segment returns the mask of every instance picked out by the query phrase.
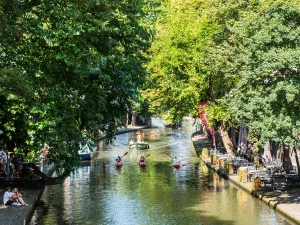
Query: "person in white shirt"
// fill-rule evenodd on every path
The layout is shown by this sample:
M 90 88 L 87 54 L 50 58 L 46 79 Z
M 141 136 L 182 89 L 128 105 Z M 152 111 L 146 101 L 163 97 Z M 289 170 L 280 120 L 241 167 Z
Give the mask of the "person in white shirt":
M 16 193 L 12 192 L 11 193 L 11 189 L 9 186 L 6 190 L 6 191 L 3 196 L 3 201 L 4 205 L 9 206 L 13 205 L 15 206 L 26 205 L 24 206 L 28 205 L 23 201 L 21 194 L 19 197 Z M 24 204 L 23 205 L 20 201 L 20 199 L 22 200 Z M 17 194 L 18 192 L 16 188 Z
M 181 162 L 177 159 L 177 156 L 174 156 L 173 161 L 174 164 L 177 164 Z
M 16 202 L 16 199 L 13 192 L 11 192 L 11 188 L 9 186 L 6 190 L 5 194 L 4 192 L 3 201 L 4 205 L 9 206 L 14 205 L 12 204 Z

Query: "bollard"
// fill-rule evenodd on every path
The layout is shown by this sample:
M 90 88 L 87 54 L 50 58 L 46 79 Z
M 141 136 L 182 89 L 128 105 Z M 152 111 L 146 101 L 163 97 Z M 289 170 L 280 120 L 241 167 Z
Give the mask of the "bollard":
M 261 179 L 260 177 L 253 177 L 251 178 L 252 186 L 252 187 L 254 191 L 258 191 L 262 190 Z
M 213 153 L 211 155 L 211 164 L 213 165 L 217 165 L 218 163 L 217 155 Z
M 209 150 L 207 148 L 203 148 L 201 153 L 201 157 L 202 159 L 206 159 L 209 158 Z
M 248 171 L 247 167 L 240 167 L 238 170 L 238 180 L 241 182 L 246 183 L 248 180 Z
M 234 173 L 234 168 L 233 163 L 229 161 L 230 162 L 226 162 L 226 167 L 225 167 L 227 175 L 233 175 Z
M 224 169 L 224 159 L 219 159 L 219 169 Z

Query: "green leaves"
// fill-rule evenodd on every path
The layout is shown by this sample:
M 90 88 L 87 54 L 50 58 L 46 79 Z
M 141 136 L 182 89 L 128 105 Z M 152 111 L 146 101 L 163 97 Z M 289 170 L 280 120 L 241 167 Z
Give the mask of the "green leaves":
M 299 36 L 300 30 L 300 9 L 297 1 L 265 0 L 247 2 L 211 0 L 207 1 L 196 0 L 184 1 L 175 1 L 164 4 L 156 26 L 156 38 L 151 49 L 150 61 L 148 65 L 149 76 L 147 89 L 143 94 L 149 100 L 151 109 L 159 115 L 166 115 L 166 119 L 173 123 L 185 114 L 194 110 L 199 102 L 209 102 L 210 124 L 219 121 L 221 125 L 237 126 L 245 119 L 255 142 L 262 143 L 267 140 L 280 141 L 294 147 L 298 141 L 295 134 L 299 134 L 299 123 L 300 113 L 299 102 L 300 78 L 299 74 L 300 42 Z
M 230 95 L 223 98 L 225 104 L 229 105 L 230 111 L 229 116 L 238 120 L 246 117 L 249 128 L 257 130 L 261 143 L 267 140 L 279 141 L 291 146 L 295 146 L 298 141 L 295 134 L 299 132 L 299 128 L 297 122 L 299 119 L 299 78 L 299 49 L 300 39 L 294 35 L 294 31 L 299 29 L 299 24 L 293 18 L 298 18 L 300 14 L 300 10 L 295 8 L 290 2 L 279 4 L 275 4 L 269 7 L 263 9 L 259 9 L 260 5 L 255 6 L 258 11 L 251 11 L 243 16 L 233 27 L 235 38 L 234 43 L 239 46 L 238 51 L 239 63 L 241 66 L 238 72 L 240 79 L 236 89 Z M 260 10 L 265 10 L 262 14 Z
M 234 83 L 236 78 L 230 73 L 235 69 L 235 65 L 229 61 L 232 57 L 227 44 L 224 41 L 227 35 L 226 24 L 223 20 L 228 12 L 222 7 L 216 9 L 211 3 L 216 1 L 206 2 L 198 0 L 199 1 L 189 1 L 189 5 L 184 1 L 177 1 L 173 3 L 166 3 L 157 24 L 157 32 L 156 39 L 151 48 L 150 62 L 148 65 L 149 76 L 147 90 L 143 93 L 149 100 L 153 111 L 160 115 L 167 114 L 166 119 L 173 123 L 186 114 L 196 109 L 198 103 L 204 101 L 212 100 L 212 101 L 228 92 Z M 228 7 L 234 7 L 228 4 Z
M 153 3 L 138 0 L 129 5 L 126 0 L 118 1 L 98 1 L 94 0 L 78 3 L 78 1 L 69 0 L 56 2 L 55 4 L 39 2 L 34 3 L 28 2 L 13 1 L 9 4 L 3 3 L 0 11 L 6 15 L 0 17 L 4 21 L 1 25 L 0 60 L 0 132 L 0 138 L 10 149 L 17 148 L 18 152 L 32 158 L 32 153 L 40 150 L 46 142 L 53 148 L 51 157 L 59 168 L 71 170 L 72 165 L 76 165 L 78 144 L 82 139 L 81 129 L 87 129 L 96 139 L 98 129 L 105 130 L 105 125 L 110 124 L 106 130 L 108 139 L 112 140 L 119 119 L 125 117 L 127 109 L 138 92 L 138 88 L 143 84 L 145 72 L 143 65 L 145 58 L 143 54 L 148 50 L 150 35 L 148 31 L 148 24 L 143 19 L 153 11 L 144 11 L 145 4 Z

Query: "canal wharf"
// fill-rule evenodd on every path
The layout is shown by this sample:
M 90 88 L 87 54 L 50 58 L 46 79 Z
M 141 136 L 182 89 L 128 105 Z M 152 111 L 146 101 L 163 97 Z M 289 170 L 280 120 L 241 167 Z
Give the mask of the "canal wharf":
M 28 205 L 26 206 L 7 206 L 3 205 L 3 195 L 5 191 L 5 189 L 0 189 L 0 193 L 2 194 L 0 198 L 1 203 L 0 208 L 0 225 L 21 225 L 28 224 L 30 221 L 33 214 L 35 208 L 39 202 L 42 194 L 44 190 L 44 187 L 40 188 L 39 185 L 37 188 L 33 188 L 27 189 L 19 188 L 20 193 L 22 193 L 23 198 Z M 45 165 L 43 171 L 46 175 L 50 176 L 53 174 L 54 170 L 55 169 L 53 164 L 49 164 L 51 165 Z M 14 188 L 14 186 L 11 187 Z
M 29 205 L 25 206 L 12 206 L 8 207 L 3 204 L 3 195 L 5 191 L 5 188 L 0 188 L 1 197 L 0 198 L 1 203 L 0 206 L 0 225 L 26 225 L 30 222 L 35 209 L 40 203 L 40 200 L 44 190 L 44 188 L 25 188 L 21 186 L 18 186 L 19 190 L 22 193 L 24 201 Z M 125 133 L 134 132 L 139 130 L 148 128 L 148 126 L 130 126 L 126 127 L 118 128 L 116 135 Z M 49 176 L 54 172 L 54 164 L 49 165 L 45 166 L 43 172 Z M 104 140 L 106 136 L 99 138 L 99 141 Z
M 300 224 L 300 188 L 286 186 L 282 179 L 278 179 L 272 180 L 272 188 L 270 188 L 259 190 L 255 190 L 252 183 L 247 180 L 241 181 L 240 177 L 236 174 L 229 175 L 225 172 L 223 168 L 219 168 L 219 166 L 211 164 L 211 157 L 207 158 L 203 158 L 201 153 L 203 149 L 210 149 L 211 145 L 210 141 L 206 135 L 201 135 L 197 132 L 192 135 L 192 139 L 194 147 L 198 156 L 200 157 L 201 161 L 205 163 L 208 168 L 217 173 L 221 176 L 224 177 L 237 186 L 250 194 L 256 197 L 274 209 L 278 212 L 282 214 L 295 223 Z

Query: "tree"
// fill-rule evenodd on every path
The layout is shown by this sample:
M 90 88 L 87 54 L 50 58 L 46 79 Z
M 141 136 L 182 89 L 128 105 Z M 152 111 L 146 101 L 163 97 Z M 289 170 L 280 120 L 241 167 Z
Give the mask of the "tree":
M 213 0 L 209 1 L 195 0 L 187 1 L 176 1 L 166 4 L 157 24 L 157 35 L 151 49 L 150 61 L 148 68 L 150 75 L 148 79 L 148 89 L 143 93 L 149 100 L 152 111 L 159 115 L 166 115 L 167 123 L 174 123 L 180 118 L 188 113 L 193 112 L 194 116 L 197 116 L 197 107 L 200 102 L 208 102 L 211 109 L 215 106 L 214 113 L 218 107 L 217 99 L 223 97 L 236 84 L 237 80 L 234 72 L 236 68 L 233 62 L 234 55 L 227 41 L 230 33 L 227 27 L 228 19 L 234 19 L 238 17 L 238 9 L 244 6 L 234 1 L 229 1 L 226 5 L 223 1 Z M 226 134 L 225 126 L 222 126 L 221 132 Z M 210 116 L 213 125 L 216 117 Z M 228 137 L 228 135 L 222 135 L 222 137 Z
M 131 99 L 135 96 L 144 82 L 145 72 L 142 65 L 145 59 L 144 55 L 148 48 L 151 35 L 150 25 L 145 22 L 146 17 L 153 14 L 151 7 L 152 1 L 128 0 L 116 1 L 100 1 L 93 0 L 82 2 L 70 1 L 53 1 L 49 2 L 39 1 L 3 1 L 0 5 L 1 34 L 0 53 L 0 99 L 1 103 L 0 114 L 0 137 L 3 143 L 17 154 L 25 156 L 29 160 L 33 160 L 37 153 L 45 143 L 53 147 L 51 157 L 60 175 L 53 183 L 61 182 L 74 168 L 78 161 L 78 144 L 83 139 L 82 130 L 86 129 L 92 136 L 96 137 L 98 129 L 105 130 L 108 140 L 112 140 L 116 130 L 117 122 L 125 115 Z M 37 173 L 45 178 L 39 171 L 35 168 Z
M 300 51 L 299 47 L 300 41 L 298 33 L 300 28 L 299 24 L 300 12 L 299 6 L 292 1 L 262 1 L 243 14 L 240 20 L 234 24 L 232 28 L 233 34 L 232 40 L 236 47 L 237 56 L 240 66 L 239 70 L 237 71 L 240 81 L 230 94 L 223 97 L 223 103 L 230 109 L 228 115 L 232 121 L 238 121 L 245 119 L 250 130 L 250 134 L 255 144 L 256 151 L 267 141 L 272 141 L 279 142 L 283 145 L 293 147 L 298 146 L 299 142 L 297 135 L 300 131 L 299 120 L 300 116 L 299 93 L 300 88 L 299 63 Z
M 182 1 L 178 0 L 167 3 L 158 21 L 157 28 L 157 36 L 151 48 L 152 52 L 148 69 L 151 75 L 148 80 L 148 88 L 143 94 L 149 99 L 152 109 L 159 115 L 166 114 L 169 121 L 174 122 L 186 113 L 195 109 L 199 102 L 208 102 L 208 111 L 211 124 L 217 124 L 223 137 L 227 136 L 227 129 L 238 124 L 245 119 L 250 130 L 250 137 L 257 151 L 264 141 L 271 140 L 281 142 L 291 147 L 296 146 L 299 141 L 297 137 L 299 133 L 299 39 L 297 33 L 299 33 L 299 6 L 295 0 L 228 1 L 212 0 L 206 1 L 196 0 Z

